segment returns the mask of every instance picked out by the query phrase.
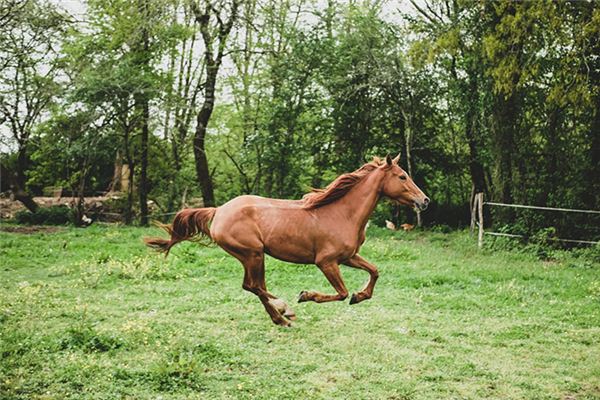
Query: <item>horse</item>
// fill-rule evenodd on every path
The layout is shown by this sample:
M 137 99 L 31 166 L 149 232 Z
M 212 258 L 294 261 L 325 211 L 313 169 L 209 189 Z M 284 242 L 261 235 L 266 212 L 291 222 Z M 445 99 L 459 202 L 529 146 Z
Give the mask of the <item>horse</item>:
M 205 238 L 215 243 L 242 263 L 244 272 L 242 288 L 258 296 L 270 318 L 277 325 L 289 327 L 296 318 L 294 311 L 283 301 L 268 291 L 265 282 L 265 254 L 287 262 L 303 264 L 315 264 L 322 272 L 335 290 L 337 294 L 326 294 L 315 291 L 301 291 L 297 302 L 313 301 L 319 303 L 345 300 L 349 293 L 340 274 L 340 264 L 367 271 L 370 277 L 364 288 L 351 296 L 350 304 L 356 304 L 371 298 L 378 276 L 377 268 L 358 254 L 365 240 L 366 226 L 369 218 L 380 198 L 386 197 L 400 204 L 423 210 L 428 207 L 429 199 L 398 164 L 400 155 L 393 159 L 388 155 L 384 161 L 376 158 L 350 173 L 342 174 L 324 189 L 314 189 L 300 200 L 287 200 L 266 198 L 252 195 L 241 195 L 218 207 L 196 208 L 185 209 L 177 213 L 171 225 L 161 225 L 170 235 L 170 239 L 152 238 L 144 239 L 147 245 L 166 254 L 176 244 L 185 240 Z

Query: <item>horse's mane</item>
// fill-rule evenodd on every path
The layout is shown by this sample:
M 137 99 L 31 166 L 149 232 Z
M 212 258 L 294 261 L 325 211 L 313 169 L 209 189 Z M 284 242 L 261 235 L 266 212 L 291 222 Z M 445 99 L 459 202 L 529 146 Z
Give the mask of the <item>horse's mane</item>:
M 339 199 L 345 195 L 367 175 L 381 165 L 381 160 L 376 157 L 370 162 L 365 164 L 353 172 L 340 175 L 324 189 L 312 189 L 312 191 L 304 195 L 302 208 L 307 209 L 313 209 L 321 207 L 331 203 Z

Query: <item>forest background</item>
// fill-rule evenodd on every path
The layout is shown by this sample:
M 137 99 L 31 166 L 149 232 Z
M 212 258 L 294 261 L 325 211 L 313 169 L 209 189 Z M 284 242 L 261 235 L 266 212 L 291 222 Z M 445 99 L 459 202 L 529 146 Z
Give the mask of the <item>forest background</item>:
M 484 192 L 487 201 L 600 210 L 600 3 L 592 1 L 491 1 L 435 0 L 383 1 L 236 0 L 196 1 L 172 0 L 99 0 L 52 2 L 33 0 L 4 0 L 0 6 L 0 136 L 2 192 L 9 191 L 31 211 L 40 211 L 34 198 L 56 187 L 77 199 L 75 223 L 80 224 L 85 213 L 84 197 L 113 192 L 113 207 L 125 223 L 148 224 L 149 220 L 186 206 L 219 205 L 236 196 L 248 193 L 280 198 L 299 198 L 313 187 L 323 187 L 341 173 L 353 171 L 372 157 L 401 152 L 403 166 L 432 200 L 432 207 L 422 215 L 424 225 L 468 226 L 473 193 Z M 548 235 L 599 240 L 600 222 L 597 216 L 506 209 L 486 216 L 500 231 L 528 235 Z M 374 214 L 374 221 L 415 222 L 412 210 L 401 211 L 384 202 Z

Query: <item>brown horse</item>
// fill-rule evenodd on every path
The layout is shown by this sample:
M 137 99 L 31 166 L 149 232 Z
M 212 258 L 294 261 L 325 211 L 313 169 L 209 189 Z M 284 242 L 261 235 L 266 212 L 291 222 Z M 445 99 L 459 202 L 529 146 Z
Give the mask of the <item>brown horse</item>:
M 380 198 L 384 196 L 403 204 L 421 209 L 427 208 L 429 200 L 406 173 L 398 165 L 399 156 L 393 159 L 388 155 L 384 163 L 376 158 L 353 172 L 341 175 L 324 189 L 311 192 L 301 200 L 279 200 L 247 195 L 238 197 L 217 208 L 184 209 L 177 214 L 172 225 L 163 227 L 171 234 L 170 240 L 152 237 L 145 240 L 149 246 L 167 253 L 173 245 L 198 235 L 206 237 L 213 241 L 242 263 L 245 273 L 242 287 L 258 296 L 274 323 L 284 326 L 290 326 L 290 320 L 295 320 L 295 314 L 285 302 L 267 291 L 265 280 L 265 253 L 283 261 L 306 264 L 316 264 L 338 294 L 325 294 L 314 291 L 301 291 L 298 302 L 313 301 L 320 303 L 347 299 L 348 292 L 340 274 L 340 264 L 367 271 L 370 275 L 369 281 L 362 290 L 352 295 L 350 305 L 371 298 L 378 275 L 377 268 L 360 256 L 358 252 L 365 239 L 365 230 L 368 219 Z

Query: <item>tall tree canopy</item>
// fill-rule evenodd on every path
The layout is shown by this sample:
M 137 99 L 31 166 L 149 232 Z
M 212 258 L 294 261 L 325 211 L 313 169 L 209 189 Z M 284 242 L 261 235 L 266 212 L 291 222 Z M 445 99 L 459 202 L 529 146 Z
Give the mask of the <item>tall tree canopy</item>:
M 157 0 L 81 0 L 82 14 L 75 19 L 64 9 L 34 0 L 10 0 L 0 6 L 2 159 L 3 175 L 10 174 L 14 196 L 35 209 L 30 193 L 38 195 L 45 186 L 64 186 L 80 198 L 95 191 L 119 190 L 114 178 L 126 170 L 131 183 L 123 192 L 123 219 L 147 224 L 150 201 L 165 214 L 187 205 L 217 205 L 243 193 L 296 199 L 313 187 L 324 186 L 338 174 L 355 169 L 372 156 L 402 152 L 402 164 L 433 200 L 431 209 L 422 216 L 424 224 L 466 225 L 474 192 L 485 192 L 486 198 L 509 203 L 600 209 L 600 7 L 596 1 L 521 1 L 410 0 L 397 9 L 391 1 L 316 2 L 304 0 Z M 597 219 L 533 212 L 494 212 L 493 222 L 515 233 L 531 234 L 551 225 L 562 235 L 600 236 Z M 399 216 L 397 208 L 383 205 L 374 218 L 416 219 L 411 211 Z

